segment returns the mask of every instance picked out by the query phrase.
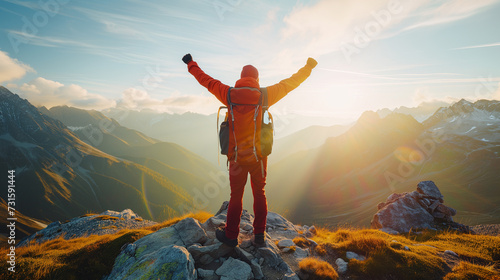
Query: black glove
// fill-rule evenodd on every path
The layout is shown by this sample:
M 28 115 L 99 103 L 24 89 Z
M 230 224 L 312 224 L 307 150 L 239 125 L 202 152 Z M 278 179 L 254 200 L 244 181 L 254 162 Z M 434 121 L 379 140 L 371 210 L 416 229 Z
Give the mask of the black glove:
M 185 55 L 182 59 L 183 62 L 187 64 L 192 61 L 192 58 L 191 53 L 190 55 L 189 53 Z

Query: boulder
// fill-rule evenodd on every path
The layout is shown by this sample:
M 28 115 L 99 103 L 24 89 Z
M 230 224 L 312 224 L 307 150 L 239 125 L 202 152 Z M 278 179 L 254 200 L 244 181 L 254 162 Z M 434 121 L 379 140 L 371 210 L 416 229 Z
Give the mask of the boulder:
M 422 194 L 428 197 L 436 199 L 440 201 L 440 202 L 444 202 L 443 197 L 443 196 L 438 188 L 433 181 L 423 181 L 417 184 L 417 191 Z
M 211 270 L 207 270 L 200 268 L 197 270 L 198 274 L 198 278 L 202 280 L 219 280 L 219 278 L 215 273 L 215 271 Z
M 135 247 L 136 247 L 140 254 L 147 254 L 156 252 L 161 248 L 170 245 L 175 245 L 187 247 L 196 243 L 203 244 L 207 239 L 205 232 L 197 220 L 191 218 L 187 218 L 170 227 L 163 228 L 140 239 L 133 243 Z
M 286 219 L 282 216 L 276 213 L 272 212 L 268 212 L 267 219 L 267 226 L 272 228 L 276 230 L 277 229 L 278 229 L 285 230 L 283 229 L 291 230 L 295 230 L 295 225 Z
M 338 258 L 335 263 L 336 263 L 337 267 L 337 271 L 342 274 L 347 272 L 348 267 L 348 263 L 343 260 L 342 258 Z
M 294 250 L 294 255 L 295 259 L 300 260 L 301 260 L 309 256 L 309 252 L 308 249 L 304 249 L 300 247 L 297 246 L 295 252 Z
M 265 277 L 264 275 L 261 267 L 256 260 L 252 260 L 250 264 L 252 270 L 253 276 L 254 274 L 254 279 L 259 279 L 257 280 L 264 279 Z
M 282 259 L 278 251 L 272 250 L 274 249 L 267 247 L 263 247 L 265 248 L 259 248 L 258 251 L 265 261 L 270 267 L 277 268 L 283 260 Z
M 292 223 L 282 216 L 276 213 L 272 212 L 268 212 L 267 219 L 267 231 L 273 238 L 284 237 L 290 239 L 292 239 L 298 236 L 298 231 L 296 226 Z
M 438 212 L 442 213 L 447 217 L 455 216 L 457 212 L 455 209 L 449 207 L 442 204 L 439 204 L 435 209 L 436 212 Z
M 278 245 L 279 248 L 283 248 L 288 247 L 295 246 L 295 243 L 290 239 L 283 239 L 279 241 L 277 245 Z
M 413 228 L 431 228 L 434 220 L 434 217 L 415 200 L 409 193 L 400 197 L 396 200 L 386 205 L 375 214 L 371 223 L 371 228 L 388 228 L 400 233 L 408 232 Z
M 110 275 L 105 279 L 109 280 L 120 279 L 126 280 L 145 279 L 176 279 L 197 280 L 197 272 L 195 268 L 195 263 L 188 251 L 184 247 L 176 245 L 168 245 L 155 252 L 147 254 L 135 252 L 134 256 L 129 256 L 128 253 L 122 252 L 116 259 Z
M 374 216 L 371 223 L 371 227 L 378 229 L 390 234 L 406 233 L 413 229 L 445 229 L 449 228 L 463 232 L 470 232 L 470 229 L 466 226 L 453 222 L 452 216 L 457 215 L 455 210 L 441 203 L 445 199 L 433 181 L 422 181 L 417 186 L 417 190 L 411 193 L 391 194 L 386 201 L 377 205 L 378 211 Z
M 272 268 L 279 271 L 286 271 L 290 270 L 289 265 L 285 262 L 281 256 L 279 249 L 275 243 L 266 232 L 266 247 L 257 248 L 255 256 L 256 257 L 263 260 L 262 262 L 266 264 Z M 262 265 L 262 264 L 259 259 L 259 264 Z
M 177 232 L 180 238 L 185 246 L 189 246 L 195 243 L 200 243 L 202 244 L 208 240 L 205 230 L 201 226 L 201 224 L 196 220 L 192 218 L 187 218 L 173 225 L 173 227 Z
M 366 260 L 366 257 L 362 256 L 350 251 L 348 251 L 346 252 L 346 256 L 349 260 L 351 259 L 355 259 L 359 261 L 363 261 Z
M 249 252 L 238 247 L 235 247 L 234 250 L 236 253 L 239 259 L 249 264 L 251 263 L 251 262 L 255 257 Z
M 193 244 L 187 248 L 197 263 L 199 261 L 206 263 L 209 258 L 203 256 L 210 256 L 214 260 L 227 255 L 233 251 L 234 249 L 219 242 L 212 245 L 207 246 L 203 246 L 199 244 Z
M 449 250 L 445 250 L 444 253 L 447 254 L 451 255 L 455 257 L 459 257 L 458 254 L 453 251 Z
M 230 280 L 248 280 L 253 278 L 252 269 L 248 264 L 244 262 L 230 257 L 227 261 L 224 262 L 222 266 L 218 268 L 215 272 L 217 275 L 221 276 L 221 280 L 223 279 Z

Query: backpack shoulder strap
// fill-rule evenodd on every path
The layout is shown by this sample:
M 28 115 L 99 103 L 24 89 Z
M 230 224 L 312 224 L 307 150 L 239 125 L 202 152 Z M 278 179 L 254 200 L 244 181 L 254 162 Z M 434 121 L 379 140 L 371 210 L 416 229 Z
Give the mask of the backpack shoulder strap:
M 268 95 L 267 88 L 263 87 L 264 88 L 260 88 L 261 94 L 262 92 L 263 100 L 262 104 L 263 108 L 267 109 L 269 108 L 268 101 Z
M 230 96 L 230 93 L 233 88 L 234 87 L 229 87 L 227 94 L 227 98 L 228 106 L 230 106 L 232 104 Z

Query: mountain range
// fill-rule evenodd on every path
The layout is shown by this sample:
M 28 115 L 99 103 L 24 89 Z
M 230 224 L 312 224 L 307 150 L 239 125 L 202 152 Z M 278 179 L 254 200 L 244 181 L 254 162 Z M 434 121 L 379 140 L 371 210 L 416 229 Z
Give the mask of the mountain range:
M 391 110 L 387 108 L 380 109 L 375 112 L 382 118 L 392 113 L 399 113 L 407 115 L 410 115 L 418 121 L 422 122 L 434 114 L 438 109 L 452 105 L 453 104 L 443 101 L 434 101 L 430 102 L 424 102 L 420 103 L 417 107 L 411 107 L 401 106 Z
M 225 159 L 218 155 L 217 114 L 206 115 L 194 113 L 175 114 L 161 113 L 149 110 L 138 111 L 114 108 L 114 109 L 103 110 L 103 114 L 118 121 L 123 126 L 140 132 L 159 140 L 178 144 L 217 165 L 221 162 L 225 163 Z M 289 155 L 296 147 L 304 147 L 311 148 L 320 145 L 329 137 L 335 136 L 343 132 L 342 125 L 331 125 L 336 122 L 330 117 L 310 116 L 295 114 L 289 114 L 283 115 L 283 112 L 277 111 L 271 108 L 270 112 L 274 114 L 275 140 L 283 143 L 281 148 L 275 145 L 276 158 Z M 310 133 L 305 134 L 303 130 L 316 133 L 316 137 L 311 137 Z M 220 115 L 219 124 L 224 117 L 224 109 Z M 310 128 L 311 123 L 320 124 L 313 128 Z
M 123 150 L 129 150 L 129 156 L 139 163 L 104 152 L 83 141 L 74 132 L 61 122 L 42 113 L 27 101 L 12 93 L 4 87 L 0 87 L 0 170 L 16 170 L 16 210 L 26 216 L 42 221 L 64 220 L 88 212 L 110 209 L 132 208 L 142 216 L 152 220 L 170 218 L 195 208 L 193 198 L 187 189 L 177 184 L 183 184 L 186 188 L 189 183 L 200 182 L 197 178 L 202 177 L 204 182 L 210 178 L 208 172 L 218 170 L 204 160 L 175 144 L 162 143 L 139 133 L 118 126 L 113 132 L 102 137 L 102 149 L 117 152 L 121 151 L 112 145 L 122 142 Z M 95 113 L 90 117 L 88 112 L 74 111 L 81 115 L 64 116 L 65 121 L 83 124 L 96 120 L 102 120 L 102 115 Z M 148 160 L 144 155 L 152 154 L 151 150 L 156 150 L 156 154 L 168 153 L 171 166 L 154 159 Z M 181 168 L 191 166 L 191 170 L 195 170 L 194 174 Z M 0 197 L 5 201 L 7 193 L 2 192 Z M 140 147 L 144 147 L 144 152 L 140 151 Z M 162 175 L 158 170 L 166 171 Z M 53 114 L 59 113 L 56 108 Z M 170 176 L 176 178 L 171 181 Z
M 176 135 L 177 141 L 199 145 L 216 153 L 216 147 L 209 147 L 202 135 L 216 129 L 210 117 L 192 114 L 166 116 L 155 113 L 145 117 L 144 112 L 122 111 L 115 119 L 99 111 L 78 109 L 70 107 L 37 108 L 5 88 L 0 86 L 0 165 L 3 170 L 15 169 L 17 183 L 18 211 L 24 217 L 23 230 L 29 233 L 52 221 L 63 220 L 86 213 L 114 209 L 130 208 L 147 219 L 159 220 L 179 215 L 182 211 L 200 210 L 200 200 L 206 210 L 214 211 L 213 206 L 229 198 L 227 172 L 179 143 L 165 142 L 162 135 Z M 438 108 L 430 117 L 419 123 L 410 112 L 398 113 L 399 108 L 384 116 L 379 112 L 365 112 L 354 125 L 330 126 L 315 126 L 276 139 L 268 171 L 267 195 L 270 209 L 283 213 L 295 223 L 341 224 L 368 225 L 379 201 L 383 201 L 392 192 L 403 192 L 414 188 L 415 184 L 423 180 L 433 180 L 439 185 L 450 206 L 458 210 L 457 219 L 464 224 L 498 223 L 500 194 L 498 189 L 500 158 L 500 101 L 481 100 L 473 103 L 463 100 L 452 105 Z M 123 124 L 136 120 L 136 127 L 146 127 L 143 122 L 149 120 L 149 131 L 158 131 L 153 136 Z M 246 191 L 245 204 L 252 203 L 251 192 Z M 5 193 L 1 193 L 2 207 L 5 203 Z
M 318 148 L 297 153 L 284 159 L 273 166 L 268 178 L 268 199 L 275 202 L 274 207 L 288 212 L 289 218 L 295 222 L 314 222 L 331 225 L 347 223 L 367 227 L 378 201 L 385 199 L 392 191 L 408 191 L 420 181 L 424 179 L 432 180 L 441 186 L 441 190 L 448 200 L 447 204 L 458 210 L 457 219 L 466 224 L 491 223 L 500 223 L 499 212 L 500 190 L 498 190 L 500 158 L 500 102 L 483 100 L 473 103 L 462 100 L 449 107 L 442 107 L 421 124 L 411 116 L 398 113 L 392 113 L 383 118 L 373 112 L 365 112 L 353 127 L 342 135 L 328 139 L 326 143 Z

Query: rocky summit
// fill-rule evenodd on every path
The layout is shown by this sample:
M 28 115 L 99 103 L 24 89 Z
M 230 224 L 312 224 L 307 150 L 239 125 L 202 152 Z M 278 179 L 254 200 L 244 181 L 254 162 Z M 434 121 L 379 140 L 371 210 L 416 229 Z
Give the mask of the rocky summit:
M 127 279 L 161 279 L 162 275 L 172 275 L 172 279 L 219 279 L 223 280 L 268 279 L 300 279 L 294 271 L 298 271 L 298 262 L 310 255 L 310 248 L 302 248 L 296 245 L 292 239 L 299 236 L 310 237 L 315 233 L 314 227 L 300 227 L 293 224 L 280 215 L 272 212 L 268 212 L 268 218 L 266 238 L 266 248 L 255 248 L 252 243 L 254 216 L 243 210 L 240 226 L 239 246 L 233 249 L 219 242 L 215 237 L 215 230 L 225 224 L 228 202 L 225 202 L 215 216 L 208 219 L 205 223 L 201 224 L 195 219 L 187 218 L 169 227 L 163 228 L 132 243 L 124 245 L 120 253 L 116 259 L 111 273 L 102 280 Z M 310 244 L 316 244 L 311 240 Z
M 31 242 L 35 242 L 39 243 L 55 239 L 61 237 L 68 239 L 82 237 L 92 235 L 97 235 L 112 234 L 124 229 L 130 229 L 147 227 L 158 223 L 148 220 L 144 220 L 130 209 L 126 209 L 121 212 L 108 210 L 98 214 L 88 214 L 63 222 L 57 221 L 50 224 L 45 228 L 26 238 L 19 243 L 18 246 L 25 246 Z
M 92 234 L 104 235 L 128 228 L 156 228 L 152 230 L 145 230 L 138 238 L 124 240 L 120 234 L 111 234 L 107 244 L 115 243 L 112 255 L 90 254 L 92 259 L 95 255 L 99 263 L 106 262 L 105 268 L 83 274 L 74 279 L 99 279 L 104 280 L 127 279 L 195 279 L 201 280 L 260 279 L 419 279 L 441 279 L 447 274 L 463 268 L 458 263 L 471 259 L 471 252 L 477 249 L 474 242 L 484 242 L 481 255 L 473 254 L 476 259 L 487 266 L 498 259 L 498 239 L 471 234 L 455 235 L 459 240 L 449 239 L 446 231 L 436 233 L 431 244 L 427 244 L 426 240 L 416 243 L 405 235 L 393 236 L 373 230 L 353 230 L 340 228 L 335 232 L 310 226 L 297 226 L 275 212 L 268 212 L 265 247 L 254 246 L 252 241 L 254 216 L 243 209 L 240 226 L 239 245 L 234 248 L 224 245 L 215 238 L 216 229 L 224 226 L 229 202 L 224 202 L 215 216 L 206 215 L 202 220 L 189 217 L 167 221 L 165 225 L 143 220 L 129 209 L 120 212 L 106 211 L 100 214 L 87 214 L 63 223 L 55 222 L 24 241 L 23 257 L 30 256 L 30 246 L 34 245 L 32 250 L 39 252 L 38 246 L 46 245 L 55 251 L 61 250 L 57 246 L 65 241 L 41 242 L 62 237 L 69 239 Z M 423 229 L 453 229 L 464 232 L 471 232 L 468 227 L 453 222 L 454 210 L 444 205 L 444 197 L 432 181 L 419 182 L 416 192 L 393 194 L 383 203 L 379 204 L 379 209 L 371 225 L 384 232 L 394 234 Z M 75 268 L 88 266 L 88 259 L 84 258 L 70 265 Z M 484 275 L 493 275 L 497 270 L 488 268 Z M 81 248 L 76 248 L 74 252 L 87 252 Z M 64 270 L 56 270 L 48 279 Z M 426 246 L 425 253 L 421 253 L 421 246 Z M 87 245 L 83 248 L 95 248 Z M 321 278 L 326 275 L 331 278 Z
M 386 201 L 378 204 L 378 211 L 374 216 L 371 222 L 371 227 L 391 234 L 406 233 L 412 230 L 423 229 L 429 229 L 433 230 L 442 229 L 451 229 L 466 233 L 472 232 L 469 227 L 453 221 L 452 216 L 456 215 L 456 210 L 443 204 L 445 199 L 433 181 L 422 181 L 417 186 L 417 190 L 410 193 L 401 193 L 403 194 L 394 193 L 389 196 Z

